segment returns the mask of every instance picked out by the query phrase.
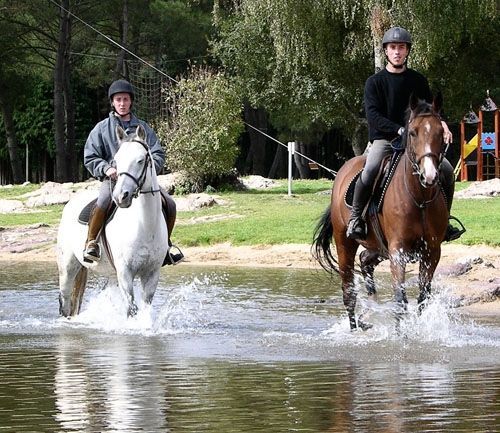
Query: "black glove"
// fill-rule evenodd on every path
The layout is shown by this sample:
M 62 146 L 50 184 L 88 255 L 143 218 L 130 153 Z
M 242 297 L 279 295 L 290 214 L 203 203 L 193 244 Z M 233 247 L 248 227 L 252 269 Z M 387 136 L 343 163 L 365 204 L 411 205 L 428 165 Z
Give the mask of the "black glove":
M 405 145 L 404 141 L 402 136 L 397 136 L 396 138 L 391 141 L 391 145 L 393 149 L 393 150 L 397 151 L 399 150 L 403 150 Z

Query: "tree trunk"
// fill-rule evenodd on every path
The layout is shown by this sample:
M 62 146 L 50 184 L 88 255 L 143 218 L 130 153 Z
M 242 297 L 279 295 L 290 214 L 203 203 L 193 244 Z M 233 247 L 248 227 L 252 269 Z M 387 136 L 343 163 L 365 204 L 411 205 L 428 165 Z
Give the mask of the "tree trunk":
M 61 8 L 60 11 L 60 16 L 58 42 L 54 73 L 54 134 L 56 154 L 56 181 L 61 183 L 67 181 L 66 168 L 67 157 L 66 152 L 66 140 L 65 133 L 66 117 L 64 100 L 65 74 L 70 71 L 65 71 L 65 56 L 68 55 L 67 45 L 70 37 L 69 33 L 70 27 L 69 23 L 70 19 L 69 14 Z M 61 6 L 69 10 L 69 0 L 62 0 Z
M 122 13 L 121 32 L 121 44 L 123 47 L 127 47 L 128 41 L 128 0 L 124 0 L 123 3 Z M 122 77 L 127 77 L 125 65 L 125 57 L 126 53 L 123 49 L 118 53 L 114 74 L 114 78 L 118 79 Z
M 66 118 L 66 143 L 67 141 L 66 150 L 66 178 L 70 181 L 74 182 L 79 181 L 78 176 L 78 156 L 76 148 L 75 116 L 75 106 L 69 80 L 69 74 L 66 75 L 64 94 Z
M 0 102 L 6 136 L 9 156 L 13 179 L 14 184 L 19 184 L 23 182 L 23 178 L 22 165 L 19 156 L 19 149 L 14 124 L 12 107 L 5 96 L 1 85 L 0 87 Z
M 386 8 L 380 4 L 377 4 L 372 8 L 370 20 L 370 25 L 372 40 L 374 55 L 374 69 L 375 73 L 381 71 L 385 66 L 385 54 L 382 45 L 383 36 L 390 24 L 390 20 L 389 13 Z M 367 123 L 365 118 L 355 118 L 356 126 L 352 138 L 352 147 L 355 155 L 357 156 L 363 154 L 367 145 Z
M 265 176 L 266 172 L 266 142 L 267 140 L 265 136 L 252 128 L 248 127 L 248 131 L 250 143 L 246 165 L 250 174 Z M 244 112 L 245 118 L 248 123 L 256 128 L 265 132 L 267 131 L 267 120 L 265 111 L 261 108 L 255 109 L 246 104 L 245 103 Z
M 359 118 L 354 132 L 352 136 L 352 146 L 355 156 L 362 155 L 367 147 L 367 138 L 368 136 L 366 119 Z
M 310 170 L 308 160 L 300 156 L 294 152 L 293 159 L 298 171 L 300 179 L 308 179 L 310 176 Z M 308 152 L 308 146 L 302 142 L 296 142 L 295 146 L 295 150 L 302 154 L 309 157 Z
M 385 67 L 385 54 L 381 43 L 385 31 L 390 24 L 390 19 L 389 14 L 386 8 L 379 4 L 373 7 L 371 14 L 370 26 L 371 30 L 374 55 L 374 69 L 376 73 Z
M 78 181 L 78 156 L 76 150 L 75 112 L 75 104 L 71 87 L 71 70 L 70 55 L 69 55 L 71 44 L 71 21 L 68 22 L 68 30 L 66 44 L 66 49 L 64 57 L 64 85 L 63 92 L 65 108 L 66 128 L 66 179 L 74 182 Z
M 283 146 L 277 144 L 276 152 L 271 168 L 267 177 L 270 178 L 287 178 L 287 171 L 285 161 L 286 161 L 287 151 Z

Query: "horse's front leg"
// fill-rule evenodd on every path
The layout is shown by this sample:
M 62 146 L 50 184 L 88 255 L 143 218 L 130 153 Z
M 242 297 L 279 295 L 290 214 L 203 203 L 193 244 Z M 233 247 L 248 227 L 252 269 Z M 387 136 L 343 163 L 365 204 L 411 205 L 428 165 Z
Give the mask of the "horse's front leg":
M 157 288 L 158 283 L 160 274 L 160 269 L 150 272 L 144 275 L 141 275 L 142 295 L 143 302 L 147 304 L 151 304 L 155 293 Z
M 435 270 L 440 260 L 441 250 L 440 245 L 436 248 L 427 250 L 422 255 L 419 265 L 419 284 L 418 311 L 420 315 L 426 306 L 431 294 L 431 285 Z
M 394 295 L 394 299 L 396 303 L 396 317 L 398 325 L 402 316 L 407 310 L 407 306 L 408 302 L 404 285 L 405 281 L 405 276 L 406 260 L 402 253 L 398 249 L 390 254 L 390 265 Z
M 374 272 L 375 268 L 381 261 L 379 253 L 375 251 L 363 250 L 360 254 L 361 271 L 364 278 L 366 288 L 369 299 L 376 301 L 377 299 L 377 293 L 375 284 L 374 279 Z
M 117 276 L 119 288 L 122 295 L 127 305 L 127 317 L 135 316 L 138 312 L 138 308 L 135 302 L 134 297 L 133 283 L 134 277 L 128 270 L 124 269 L 120 271 L 117 270 Z

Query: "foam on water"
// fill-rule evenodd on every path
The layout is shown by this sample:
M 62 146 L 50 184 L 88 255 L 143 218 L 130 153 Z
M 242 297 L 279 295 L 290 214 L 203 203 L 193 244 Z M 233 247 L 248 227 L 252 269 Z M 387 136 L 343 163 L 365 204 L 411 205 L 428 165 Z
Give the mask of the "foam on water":
M 360 345 L 382 341 L 400 341 L 406 343 L 433 343 L 447 347 L 459 347 L 482 346 L 500 347 L 500 334 L 498 330 L 477 324 L 474 320 L 465 317 L 452 307 L 447 288 L 441 288 L 429 301 L 425 309 L 419 314 L 416 302 L 409 301 L 408 310 L 402 317 L 397 328 L 395 314 L 396 304 L 389 302 L 379 304 L 362 298 L 358 298 L 359 310 L 364 312 L 364 319 L 374 326 L 370 330 L 364 331 L 350 332 L 347 315 L 342 320 L 335 323 L 329 328 L 321 332 L 320 336 L 324 339 L 328 339 L 331 344 L 351 344 Z
M 206 289 L 211 287 L 209 279 L 205 278 L 196 278 L 184 284 L 171 288 L 165 293 L 157 293 L 152 306 L 142 302 L 140 292 L 136 286 L 135 295 L 136 303 L 139 309 L 137 315 L 133 317 L 127 317 L 127 305 L 117 285 L 108 285 L 105 290 L 87 290 L 85 296 L 86 300 L 79 315 L 68 320 L 61 317 L 60 321 L 72 327 L 82 327 L 96 329 L 104 332 L 124 334 L 158 335 L 163 334 L 178 334 L 187 333 L 191 334 L 207 332 L 210 322 L 206 312 L 213 307 L 214 299 L 208 293 Z M 160 286 L 158 292 L 163 291 Z

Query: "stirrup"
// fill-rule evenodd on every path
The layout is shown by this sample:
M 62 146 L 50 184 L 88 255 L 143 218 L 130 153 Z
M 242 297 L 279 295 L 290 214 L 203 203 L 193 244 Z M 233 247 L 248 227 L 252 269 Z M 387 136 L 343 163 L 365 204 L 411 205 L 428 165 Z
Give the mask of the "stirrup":
M 462 234 L 466 232 L 466 230 L 462 222 L 455 217 L 451 216 L 449 216 L 448 221 L 452 220 L 457 222 L 460 226 L 460 228 L 457 228 L 451 225 L 449 221 L 445 235 L 444 241 L 449 242 L 457 239 L 461 237 Z
M 164 260 L 162 266 L 169 265 L 175 265 L 179 263 L 185 259 L 184 255 L 179 248 L 175 245 L 171 245 L 168 250 Z M 174 248 L 179 252 L 175 253 L 172 253 L 172 248 Z
M 367 236 L 366 224 L 361 217 L 351 217 L 348 223 L 348 226 L 346 232 L 346 236 L 350 239 L 361 240 L 365 240 Z
M 87 244 L 85 249 L 83 253 L 83 257 L 84 261 L 88 263 L 97 262 L 100 260 L 100 249 L 99 245 L 96 240 L 92 240 L 87 243 Z

